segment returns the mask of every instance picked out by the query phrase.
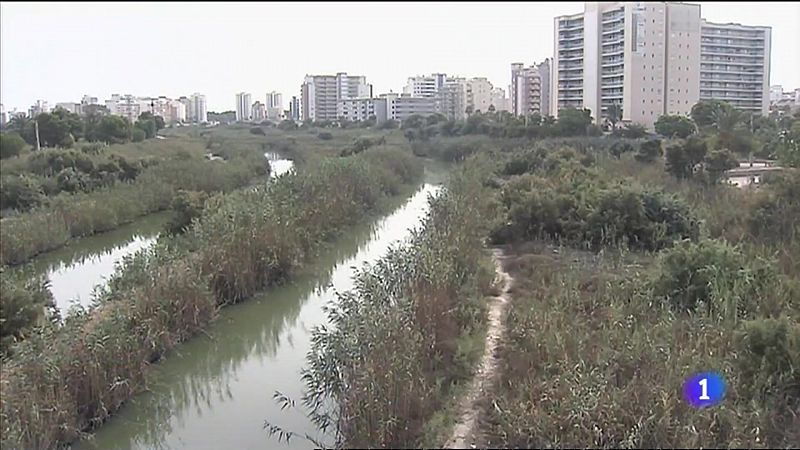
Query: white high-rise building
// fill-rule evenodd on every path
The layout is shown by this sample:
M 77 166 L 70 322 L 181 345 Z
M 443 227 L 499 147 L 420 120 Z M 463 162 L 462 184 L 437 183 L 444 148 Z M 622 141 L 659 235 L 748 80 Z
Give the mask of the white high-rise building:
M 436 111 L 444 115 L 449 119 L 462 120 L 466 119 L 467 115 L 467 81 L 463 78 L 448 78 L 438 92 L 436 98 Z
M 736 108 L 745 111 L 764 115 L 768 114 L 770 105 L 769 90 L 771 42 L 771 27 L 749 26 L 737 24 L 719 24 L 701 20 L 700 62 L 700 100 L 716 99 L 726 101 Z
M 467 79 L 466 86 L 466 100 L 467 108 L 471 108 L 474 113 L 478 111 L 485 113 L 489 111 L 489 107 L 493 104 L 492 97 L 493 86 L 486 78 L 480 77 Z
M 406 85 L 403 89 L 403 94 L 413 97 L 426 97 L 431 98 L 436 96 L 444 85 L 447 79 L 446 73 L 435 73 L 430 75 L 422 75 L 411 77 L 409 77 Z
M 301 87 L 301 112 L 303 120 L 338 120 L 338 102 L 342 100 L 372 97 L 372 86 L 366 82 L 366 77 L 360 76 L 349 76 L 344 72 L 333 75 L 307 75 Z
M 636 122 L 651 128 L 658 117 L 664 114 L 687 114 L 699 99 L 718 99 L 728 101 L 737 108 L 765 113 L 768 107 L 770 32 L 769 27 L 751 27 L 734 24 L 713 24 L 701 20 L 700 5 L 670 2 L 586 2 L 583 13 L 554 18 L 554 58 L 552 68 L 551 108 L 554 114 L 566 107 L 588 108 L 596 121 L 607 116 L 608 106 L 615 105 L 622 109 L 622 122 Z
M 550 98 L 550 59 L 546 59 L 542 63 L 525 68 L 522 63 L 513 63 L 511 69 L 510 102 L 510 111 L 516 116 L 525 116 L 536 113 L 545 116 L 550 114 L 550 108 L 549 104 Z
M 266 103 L 265 105 L 267 118 L 271 120 L 281 120 L 283 117 L 283 107 L 282 94 L 274 91 L 266 94 Z
M 196 123 L 204 123 L 208 122 L 207 115 L 206 96 L 199 93 L 195 93 L 191 95 L 190 100 L 191 113 L 192 121 Z
M 236 94 L 236 110 L 235 108 L 236 120 L 238 122 L 248 122 L 252 120 L 252 108 L 251 94 L 243 92 Z
M 259 101 L 256 101 L 252 106 L 252 120 L 259 123 L 267 119 L 267 107 Z

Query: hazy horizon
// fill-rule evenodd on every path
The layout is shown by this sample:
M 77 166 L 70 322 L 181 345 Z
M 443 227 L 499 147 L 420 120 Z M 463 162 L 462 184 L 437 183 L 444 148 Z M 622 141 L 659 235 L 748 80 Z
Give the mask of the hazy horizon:
M 78 102 L 85 93 L 104 100 L 114 93 L 177 98 L 197 91 L 206 95 L 208 111 L 234 110 L 236 92 L 246 91 L 262 103 L 267 92 L 282 92 L 285 109 L 292 96 L 298 96 L 304 75 L 344 73 L 366 76 L 375 93 L 400 92 L 409 76 L 438 72 L 468 77 L 485 76 L 496 86 L 508 90 L 511 62 L 535 63 L 553 55 L 553 17 L 583 11 L 583 2 L 535 3 L 163 3 L 0 3 L 0 101 L 6 110 L 25 110 L 39 98 L 51 103 Z M 800 87 L 800 58 L 796 47 L 800 42 L 800 3 L 730 3 L 700 2 L 702 18 L 715 22 L 729 22 L 772 27 L 771 85 L 780 84 L 787 90 Z

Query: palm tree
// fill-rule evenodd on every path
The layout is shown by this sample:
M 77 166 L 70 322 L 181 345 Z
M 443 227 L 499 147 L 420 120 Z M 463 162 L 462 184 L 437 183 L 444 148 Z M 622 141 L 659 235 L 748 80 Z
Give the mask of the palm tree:
M 613 105 L 608 106 L 606 112 L 606 117 L 612 125 L 612 128 L 616 128 L 616 124 L 621 120 L 622 116 L 622 109 L 620 105 L 616 104 L 611 104 Z

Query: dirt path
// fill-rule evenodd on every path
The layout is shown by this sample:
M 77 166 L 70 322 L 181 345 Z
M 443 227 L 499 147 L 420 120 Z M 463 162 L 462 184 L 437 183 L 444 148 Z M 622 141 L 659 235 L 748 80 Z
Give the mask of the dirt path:
M 498 361 L 496 353 L 499 342 L 503 338 L 506 329 L 504 321 L 505 310 L 509 299 L 509 290 L 513 281 L 512 277 L 502 268 L 501 260 L 505 257 L 502 249 L 493 248 L 493 257 L 495 266 L 496 280 L 500 281 L 500 295 L 492 298 L 489 303 L 488 319 L 484 353 L 471 383 L 464 395 L 458 409 L 458 419 L 444 448 L 474 448 L 476 438 L 477 424 L 481 410 L 480 404 L 488 404 L 485 399 L 491 389 L 497 371 Z

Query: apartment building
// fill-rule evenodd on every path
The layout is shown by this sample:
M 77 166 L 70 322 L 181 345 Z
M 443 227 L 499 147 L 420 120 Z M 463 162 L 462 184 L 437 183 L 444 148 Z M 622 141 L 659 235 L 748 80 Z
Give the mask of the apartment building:
M 266 94 L 266 103 L 265 105 L 267 118 L 271 120 L 279 120 L 283 118 L 283 105 L 282 94 L 274 91 Z
M 545 59 L 542 63 L 533 65 L 525 68 L 523 63 L 512 63 L 511 70 L 510 100 L 511 106 L 510 110 L 514 115 L 521 116 L 537 113 L 543 116 L 550 114 L 550 59 Z
M 338 116 L 337 105 L 340 100 L 359 98 L 372 98 L 372 86 L 366 83 L 366 77 L 360 76 L 350 76 L 342 72 L 335 75 L 307 75 L 301 87 L 301 112 L 303 120 L 336 120 Z
M 403 89 L 403 94 L 412 97 L 421 97 L 430 98 L 435 97 L 444 85 L 448 78 L 445 73 L 434 73 L 430 75 L 422 75 L 411 77 L 409 77 L 406 85 Z
M 730 23 L 726 24 L 712 23 L 702 19 L 701 23 L 700 80 L 700 100 L 715 99 L 727 101 L 733 106 L 744 111 L 764 115 L 768 114 L 770 105 L 769 77 L 770 73 L 771 35 L 771 27 L 751 26 Z
M 502 88 L 497 87 L 492 89 L 491 96 L 491 102 L 494 107 L 496 112 L 506 111 L 511 112 L 510 99 L 506 95 L 506 91 Z
M 435 98 L 435 111 L 446 116 L 449 119 L 462 120 L 466 119 L 468 102 L 467 97 L 467 80 L 464 78 L 448 78 L 440 89 Z
M 256 101 L 252 106 L 252 120 L 259 123 L 267 119 L 267 109 L 266 105 L 261 103 L 260 101 Z
M 292 96 L 291 100 L 289 104 L 289 116 L 288 118 L 294 121 L 299 121 L 301 116 L 300 111 L 300 100 L 296 96 Z
M 337 118 L 344 119 L 351 121 L 364 121 L 374 116 L 377 117 L 376 112 L 376 103 L 383 103 L 383 112 L 385 109 L 386 99 L 362 98 L 356 98 L 352 99 L 344 99 L 337 102 Z M 385 118 L 385 111 L 383 115 Z
M 204 123 L 208 122 L 207 117 L 207 106 L 206 99 L 205 95 L 198 93 L 193 93 L 190 98 L 190 106 L 191 114 L 187 110 L 187 116 L 191 116 L 191 121 L 197 123 Z
M 493 85 L 486 78 L 480 77 L 476 77 L 467 80 L 466 85 L 466 102 L 467 108 L 471 108 L 472 111 L 478 111 L 486 113 L 493 104 L 493 99 L 492 95 L 493 89 Z
M 236 94 L 236 98 L 235 119 L 238 122 L 248 122 L 252 120 L 252 97 L 250 93 L 241 92 Z
M 735 107 L 749 111 L 767 113 L 768 96 L 770 31 L 768 27 L 751 27 L 734 24 L 712 24 L 701 19 L 700 5 L 671 2 L 586 2 L 583 13 L 554 18 L 554 54 L 552 71 L 551 108 L 556 116 L 558 110 L 569 107 L 589 109 L 597 122 L 607 118 L 610 105 L 622 109 L 622 122 L 637 122 L 650 128 L 662 114 L 687 114 L 699 99 L 718 99 L 731 102 Z

